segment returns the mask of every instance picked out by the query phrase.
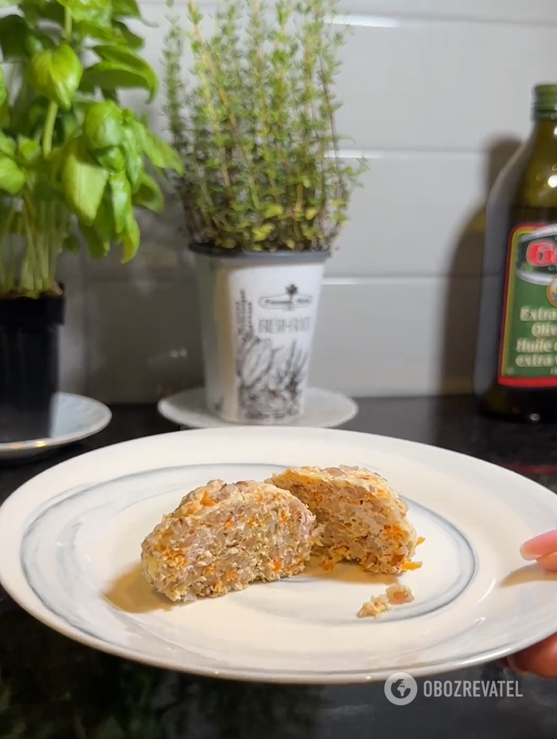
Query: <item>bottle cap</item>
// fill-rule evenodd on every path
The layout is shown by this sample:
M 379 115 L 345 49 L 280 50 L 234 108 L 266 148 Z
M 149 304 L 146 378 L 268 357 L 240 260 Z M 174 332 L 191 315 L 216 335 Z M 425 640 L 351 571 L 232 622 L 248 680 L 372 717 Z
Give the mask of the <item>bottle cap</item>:
M 539 112 L 557 112 L 557 84 L 542 84 L 534 87 L 534 109 Z

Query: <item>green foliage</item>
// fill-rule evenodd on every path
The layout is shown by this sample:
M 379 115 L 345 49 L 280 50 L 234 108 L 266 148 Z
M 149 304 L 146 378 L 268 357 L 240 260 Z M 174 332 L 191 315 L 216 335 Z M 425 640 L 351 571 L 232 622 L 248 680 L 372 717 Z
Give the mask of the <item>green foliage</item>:
M 27 80 L 37 93 L 45 97 L 66 112 L 71 109 L 73 98 L 79 86 L 83 73 L 83 69 L 80 61 L 74 50 L 66 42 L 57 47 L 52 49 L 39 50 L 31 56 L 28 69 Z
M 185 174 L 176 179 L 193 243 L 238 251 L 329 250 L 346 218 L 350 197 L 365 164 L 354 168 L 339 156 L 339 140 L 333 119 L 339 106 L 332 91 L 339 66 L 337 55 L 345 36 L 329 20 L 336 11 L 336 0 L 277 0 L 267 5 L 265 0 L 222 0 L 215 14 L 214 32 L 204 35 L 205 20 L 194 0 L 186 0 L 188 23 L 184 29 L 173 0 L 169 0 L 171 28 L 165 44 L 167 115 L 174 144 L 185 166 Z M 181 65 L 186 41 L 193 56 L 192 84 L 185 87 Z
M 60 292 L 56 282 L 57 257 L 65 250 L 76 252 L 83 239 L 93 258 L 102 258 L 114 247 L 121 246 L 123 262 L 134 258 L 141 241 L 134 208 L 146 208 L 160 213 L 164 204 L 161 189 L 152 175 L 165 176 L 170 169 L 183 176 L 183 162 L 170 147 L 151 132 L 145 122 L 119 104 L 118 91 L 129 88 L 144 90 L 150 102 L 157 93 L 158 81 L 154 71 L 139 54 L 144 41 L 127 26 L 129 20 L 142 20 L 137 0 L 7 0 L 1 6 L 15 9 L 0 18 L 0 48 L 4 64 L 0 69 L 0 297 L 34 296 Z

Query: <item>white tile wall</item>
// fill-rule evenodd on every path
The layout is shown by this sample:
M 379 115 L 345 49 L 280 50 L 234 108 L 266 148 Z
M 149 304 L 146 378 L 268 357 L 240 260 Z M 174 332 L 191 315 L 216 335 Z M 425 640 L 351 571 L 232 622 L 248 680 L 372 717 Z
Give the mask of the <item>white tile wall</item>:
M 338 129 L 349 138 L 342 155 L 369 157 L 370 168 L 352 202 L 350 222 L 339 239 L 337 253 L 328 265 L 312 371 L 314 383 L 358 395 L 412 394 L 466 392 L 470 387 L 479 289 L 484 203 L 492 178 L 529 129 L 530 87 L 539 82 L 557 81 L 557 0 L 370 0 L 345 0 L 338 22 L 350 22 L 352 33 L 343 53 L 344 65 L 336 89 L 344 105 L 338 117 Z M 180 232 L 180 209 L 173 203 L 162 218 L 144 218 L 142 252 L 132 265 L 120 265 L 116 254 L 101 264 L 68 257 L 62 268 L 70 291 L 69 320 L 62 337 L 63 386 L 86 391 L 106 401 L 150 401 L 201 380 L 201 370 L 195 286 Z M 144 16 L 159 27 L 138 27 L 147 39 L 146 56 L 161 71 L 162 43 L 167 25 L 165 2 L 143 1 Z M 164 134 L 164 121 L 159 107 L 149 112 L 152 124 Z M 129 104 L 140 109 L 145 105 L 143 95 L 128 95 Z

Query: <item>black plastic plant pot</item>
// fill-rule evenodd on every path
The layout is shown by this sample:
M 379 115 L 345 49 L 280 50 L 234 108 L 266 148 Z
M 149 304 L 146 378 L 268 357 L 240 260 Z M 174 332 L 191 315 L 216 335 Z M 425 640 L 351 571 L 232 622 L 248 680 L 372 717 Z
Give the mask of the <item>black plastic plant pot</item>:
M 25 298 L 0 298 L 0 443 L 13 443 L 48 438 L 52 431 L 55 395 L 58 390 L 59 357 L 58 340 L 58 326 L 64 322 L 65 300 L 63 296 L 45 296 L 37 299 Z

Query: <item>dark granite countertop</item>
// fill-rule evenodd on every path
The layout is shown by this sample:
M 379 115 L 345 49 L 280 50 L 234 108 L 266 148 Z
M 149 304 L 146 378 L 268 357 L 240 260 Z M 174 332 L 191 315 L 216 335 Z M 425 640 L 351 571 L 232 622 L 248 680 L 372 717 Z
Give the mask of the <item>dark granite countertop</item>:
M 219 739 L 373 739 L 379 737 L 479 739 L 496 737 L 550 739 L 557 737 L 557 683 L 528 676 L 518 677 L 494 664 L 435 677 L 449 682 L 454 691 L 456 681 L 481 680 L 488 689 L 492 681 L 506 680 L 515 697 L 425 697 L 422 685 L 415 700 L 407 706 L 393 706 L 385 697 L 382 684 L 327 688 L 272 686 L 204 679 L 161 671 L 105 655 L 72 642 L 41 625 L 15 605 L 0 588 L 0 739 Z M 360 414 L 344 428 L 422 441 L 509 466 L 557 491 L 557 425 L 532 427 L 480 419 L 467 398 L 448 399 L 392 399 L 360 400 Z M 159 418 L 154 407 L 113 407 L 113 420 L 109 427 L 94 438 L 35 461 L 0 467 L 0 503 L 26 480 L 62 460 L 106 445 L 138 437 L 175 430 L 175 426 Z

